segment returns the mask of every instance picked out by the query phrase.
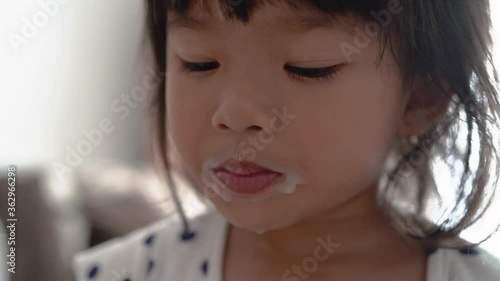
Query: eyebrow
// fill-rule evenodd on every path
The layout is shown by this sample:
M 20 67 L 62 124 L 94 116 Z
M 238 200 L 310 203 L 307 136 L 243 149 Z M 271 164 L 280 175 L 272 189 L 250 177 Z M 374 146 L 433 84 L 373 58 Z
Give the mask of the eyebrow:
M 291 33 L 301 33 L 315 29 L 334 29 L 339 27 L 338 22 L 333 16 L 296 16 L 292 17 L 281 18 L 276 25 L 280 31 Z M 206 32 L 214 31 L 215 27 L 213 22 L 207 19 L 188 16 L 173 16 L 168 20 L 167 27 L 169 31 L 176 29 L 183 28 L 191 29 L 195 31 Z

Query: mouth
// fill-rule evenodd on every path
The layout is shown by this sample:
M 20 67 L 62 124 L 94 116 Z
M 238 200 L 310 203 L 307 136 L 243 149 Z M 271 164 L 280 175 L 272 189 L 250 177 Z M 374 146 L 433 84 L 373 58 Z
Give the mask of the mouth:
M 215 176 L 231 190 L 234 192 L 241 194 L 253 194 L 261 192 L 278 183 L 284 180 L 285 176 L 281 173 L 261 166 L 252 162 L 246 161 L 229 160 L 218 167 L 212 170 Z

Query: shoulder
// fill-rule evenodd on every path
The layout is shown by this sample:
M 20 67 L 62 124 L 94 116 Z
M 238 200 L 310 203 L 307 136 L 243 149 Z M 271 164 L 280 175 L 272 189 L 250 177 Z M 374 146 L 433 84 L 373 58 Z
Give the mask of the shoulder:
M 146 276 L 150 280 L 162 280 L 166 274 L 164 264 L 169 260 L 169 268 L 176 267 L 175 263 L 179 263 L 193 253 L 207 247 L 214 238 L 209 236 L 221 236 L 218 229 L 223 223 L 223 218 L 213 210 L 196 216 L 190 220 L 190 227 L 194 231 L 188 234 L 183 233 L 183 225 L 178 217 L 167 218 L 138 229 L 124 236 L 115 238 L 78 253 L 73 257 L 72 266 L 76 281 L 100 281 L 145 280 Z M 182 246 L 183 242 L 189 242 L 189 240 L 196 240 L 189 249 Z M 196 239 L 199 231 L 204 234 L 202 239 Z M 169 257 L 175 254 L 175 258 L 171 259 Z
M 495 281 L 499 280 L 500 274 L 500 260 L 487 251 L 479 247 L 477 248 L 463 249 L 459 250 L 455 249 L 440 249 L 431 255 L 431 259 L 429 264 L 431 271 L 433 271 L 436 278 L 440 280 L 451 281 L 474 281 L 478 280 L 485 281 Z

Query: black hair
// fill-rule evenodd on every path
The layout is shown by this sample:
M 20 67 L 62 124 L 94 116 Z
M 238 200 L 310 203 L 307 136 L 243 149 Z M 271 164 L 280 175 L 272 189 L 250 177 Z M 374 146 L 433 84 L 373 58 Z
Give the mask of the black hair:
M 382 46 L 380 57 L 386 54 L 392 55 L 400 67 L 403 83 L 408 90 L 422 85 L 425 90 L 412 93 L 411 106 L 427 106 L 429 101 L 442 104 L 442 111 L 433 124 L 418 136 L 418 142 L 402 154 L 394 168 L 389 174 L 387 185 L 382 190 L 380 205 L 392 219 L 400 231 L 434 246 L 464 247 L 449 242 L 483 216 L 493 197 L 500 172 L 498 145 L 493 135 L 495 130 L 499 132 L 500 106 L 497 88 L 498 79 L 492 58 L 492 39 L 490 34 L 491 20 L 488 0 L 442 0 L 438 1 L 420 0 L 272 0 L 146 0 L 148 34 L 156 60 L 158 73 L 166 73 L 166 30 L 169 15 L 184 16 L 196 6 L 209 15 L 213 13 L 213 7 L 219 8 L 226 19 L 247 24 L 257 9 L 264 4 L 283 5 L 298 13 L 310 12 L 333 17 L 350 16 L 366 22 L 374 21 L 374 12 L 387 10 L 392 5 L 399 3 L 404 9 L 394 16 L 388 24 L 380 25 L 378 40 Z M 451 212 L 444 213 L 441 221 L 430 224 L 428 220 L 422 218 L 426 210 L 426 203 L 433 194 L 437 194 L 430 183 L 435 183 L 430 167 L 433 159 L 453 159 L 449 166 L 450 170 L 463 167 L 455 176 L 460 179 L 455 189 L 457 193 Z M 157 135 L 161 155 L 169 176 L 169 165 L 167 159 L 165 81 L 161 82 L 154 100 Z M 417 194 L 412 198 L 415 208 L 413 214 L 403 213 L 392 204 L 394 192 L 409 178 L 409 173 L 415 176 L 413 189 Z M 189 227 L 175 192 L 173 182 L 169 180 L 187 232 Z M 461 138 L 460 128 L 465 128 L 465 136 Z M 477 159 L 477 167 L 472 163 Z

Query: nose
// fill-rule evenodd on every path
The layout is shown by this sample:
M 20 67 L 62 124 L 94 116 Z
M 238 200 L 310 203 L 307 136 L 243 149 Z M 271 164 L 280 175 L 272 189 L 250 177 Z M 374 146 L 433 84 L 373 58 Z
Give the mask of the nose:
M 218 131 L 233 131 L 238 133 L 253 132 L 258 132 L 268 128 L 271 117 L 267 114 L 264 106 L 258 104 L 250 99 L 239 96 L 235 96 L 233 97 L 227 97 L 217 108 L 212 117 L 212 127 Z

